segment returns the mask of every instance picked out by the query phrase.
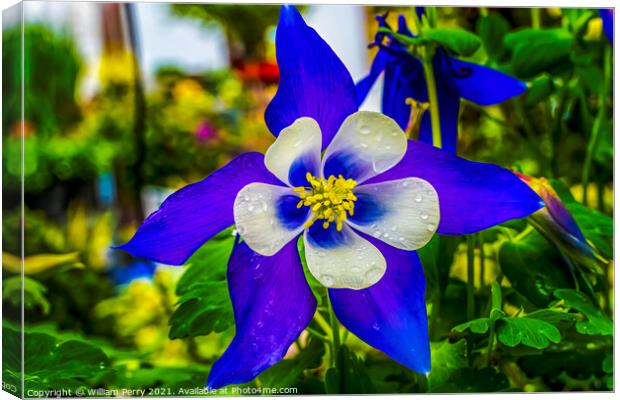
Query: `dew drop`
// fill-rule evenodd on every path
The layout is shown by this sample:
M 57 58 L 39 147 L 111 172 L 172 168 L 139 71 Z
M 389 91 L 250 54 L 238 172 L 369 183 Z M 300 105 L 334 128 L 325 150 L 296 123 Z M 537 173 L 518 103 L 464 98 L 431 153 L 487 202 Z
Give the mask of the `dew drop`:
M 391 227 L 391 231 L 395 232 L 396 230 L 397 232 L 398 227 L 395 225 Z
M 421 194 L 417 194 L 415 198 L 415 202 L 419 203 L 422 202 L 422 198 L 423 199 Z
M 301 140 L 297 140 L 299 141 L 294 142 L 293 147 L 297 147 L 301 144 Z
M 357 273 L 361 272 L 361 268 L 357 266 L 353 266 L 352 268 L 351 266 L 351 272 L 353 273 Z
M 370 134 L 371 130 L 367 125 L 364 125 L 360 126 L 360 133 L 364 135 L 366 135 Z
M 373 329 L 377 331 L 381 330 L 380 329 L 380 328 L 379 324 L 375 322 L 372 326 Z
M 322 274 L 320 280 L 325 286 L 330 287 L 334 285 L 334 279 L 331 275 L 325 274 L 323 276 Z
M 399 135 L 401 133 L 398 131 L 392 131 L 391 136 L 395 137 Z
M 435 225 L 431 224 L 428 224 L 427 226 L 427 230 L 430 232 L 434 231 L 435 229 Z
M 386 148 L 384 149 L 388 151 L 392 149 L 392 146 L 390 145 L 386 145 L 385 147 Z
M 409 182 L 407 181 L 403 181 L 401 184 L 402 187 L 407 187 L 409 186 Z
M 427 220 L 429 217 L 429 215 L 427 213 L 423 212 L 420 214 L 420 218 L 423 220 Z
M 380 237 L 382 233 L 380 230 L 376 230 L 373 232 L 373 236 L 378 237 Z
M 361 142 L 360 145 L 362 148 L 368 148 L 368 144 L 364 142 Z
M 386 232 L 381 235 L 385 238 L 389 238 L 390 236 L 390 234 Z
M 383 271 L 377 268 L 373 268 L 369 270 L 368 270 L 365 275 L 367 281 L 370 282 L 375 282 L 382 276 L 383 272 Z

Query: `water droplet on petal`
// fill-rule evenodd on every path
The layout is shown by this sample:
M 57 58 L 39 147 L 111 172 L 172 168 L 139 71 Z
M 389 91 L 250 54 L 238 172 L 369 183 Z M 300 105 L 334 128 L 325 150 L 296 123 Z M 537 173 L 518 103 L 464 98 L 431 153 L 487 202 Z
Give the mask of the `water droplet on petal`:
M 429 215 L 427 213 L 423 212 L 420 214 L 420 218 L 423 220 L 427 220 L 429 217 Z
M 366 272 L 365 276 L 367 281 L 370 282 L 375 282 L 379 280 L 379 278 L 383 275 L 383 271 L 380 269 L 376 268 L 372 268 Z
M 334 285 L 334 279 L 331 275 L 325 274 L 323 275 L 321 275 L 320 280 L 325 286 L 330 287 Z
M 362 148 L 368 148 L 368 144 L 364 142 L 361 142 L 360 145 Z
M 433 232 L 435 229 L 435 225 L 431 224 L 429 224 L 427 225 L 427 229 L 429 232 Z
M 364 135 L 366 135 L 370 134 L 371 130 L 367 125 L 364 125 L 360 126 L 360 133 Z
M 401 184 L 402 187 L 407 187 L 409 186 L 409 182 L 407 181 L 403 181 Z
M 373 322 L 372 328 L 377 331 L 381 330 L 380 329 L 380 328 L 379 324 L 375 322 L 374 324 Z
M 415 198 L 415 202 L 419 203 L 422 202 L 422 198 L 423 199 L 421 194 L 417 194 Z

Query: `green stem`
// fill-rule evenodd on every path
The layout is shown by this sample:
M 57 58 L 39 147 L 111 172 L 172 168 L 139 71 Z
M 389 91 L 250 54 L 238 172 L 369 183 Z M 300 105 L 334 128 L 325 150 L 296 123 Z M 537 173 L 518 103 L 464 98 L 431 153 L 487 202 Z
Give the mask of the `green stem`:
M 482 235 L 479 235 L 478 238 L 479 249 L 480 255 L 480 278 L 479 280 L 481 289 L 484 286 L 485 280 L 485 257 L 484 246 L 484 242 L 482 238 Z
M 487 363 L 487 366 L 490 366 L 492 358 L 493 349 L 495 340 L 495 321 L 491 321 L 489 332 L 489 340 L 487 348 L 487 355 L 486 353 L 487 359 L 486 358 Z
M 541 26 L 541 15 L 540 13 L 541 9 L 537 7 L 532 7 L 531 10 L 532 27 L 535 28 L 540 28 Z
M 422 60 L 427 88 L 429 104 L 429 109 L 431 121 L 433 145 L 438 148 L 442 148 L 441 130 L 438 99 L 435 75 L 433 65 L 433 60 L 435 52 L 435 48 L 433 44 L 428 44 L 423 47 L 419 48 L 419 54 Z M 413 15 L 418 34 L 422 36 L 424 27 L 422 23 L 414 11 Z M 434 8 L 430 7 L 427 12 L 432 16 L 429 19 L 432 25 L 434 22 Z
M 467 317 L 468 321 L 473 320 L 475 315 L 475 311 L 474 284 L 474 259 L 475 235 L 468 235 L 467 238 Z
M 328 294 L 327 299 L 330 317 L 331 330 L 332 358 L 332 366 L 335 366 L 337 361 L 337 352 L 340 346 L 340 339 L 339 324 L 336 318 Z
M 601 130 L 601 126 L 603 119 L 605 116 L 605 102 L 610 79 L 611 50 L 607 45 L 604 55 L 604 63 L 603 67 L 604 71 L 604 78 L 599 95 L 599 107 L 597 115 L 592 127 L 592 131 L 588 143 L 586 156 L 582 172 L 582 203 L 587 206 L 587 189 L 589 182 L 593 156 L 597 141 Z
M 329 343 L 330 343 L 330 341 L 328 337 L 326 335 L 322 334 L 316 330 L 308 326 L 306 329 L 307 330 L 309 334 L 316 337 L 324 342 Z
M 432 61 L 435 50 L 432 45 L 428 45 L 424 50 L 422 60 L 426 80 L 429 103 L 432 132 L 433 145 L 438 148 L 442 148 L 442 142 L 440 120 L 438 99 L 435 75 Z

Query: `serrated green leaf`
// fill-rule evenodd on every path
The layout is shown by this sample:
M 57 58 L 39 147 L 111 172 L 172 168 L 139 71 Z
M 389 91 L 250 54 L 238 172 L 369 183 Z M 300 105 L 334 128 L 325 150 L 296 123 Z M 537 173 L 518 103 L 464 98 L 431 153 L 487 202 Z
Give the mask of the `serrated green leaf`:
M 436 391 L 453 378 L 461 368 L 468 367 L 467 356 L 467 342 L 463 339 L 452 344 L 448 341 L 436 342 L 431 342 L 431 361 L 432 369 L 428 376 L 428 387 L 431 392 Z
M 524 317 L 506 317 L 498 320 L 497 336 L 499 341 L 505 345 L 510 347 L 514 347 L 520 344 L 537 349 L 543 349 L 549 346 L 551 342 L 555 343 L 559 343 L 561 339 L 560 331 L 554 326 L 544 321 L 536 319 Z
M 89 387 L 110 365 L 109 359 L 101 349 L 87 342 L 74 340 L 60 341 L 50 335 L 42 333 L 24 333 L 24 374 L 25 390 L 73 389 L 84 386 Z M 9 364 L 4 367 L 4 374 L 20 376 L 20 369 L 19 357 L 21 346 L 5 348 L 5 353 L 12 353 L 12 355 L 3 356 L 3 360 L 7 360 Z M 13 343 L 19 343 L 20 332 L 7 327 L 3 327 L 3 336 Z
M 476 35 L 472 33 L 459 28 L 447 27 L 443 27 L 441 28 L 435 28 L 425 29 L 423 33 L 422 39 L 434 42 L 452 51 L 458 55 L 466 57 L 473 55 L 478 49 L 482 43 L 481 39 Z
M 171 316 L 169 322 L 170 327 L 169 338 L 174 339 L 204 335 L 214 332 L 222 332 L 231 326 L 234 321 L 226 277 L 227 266 L 234 242 L 234 238 L 228 231 L 212 239 L 199 249 L 188 261 L 190 265 L 180 278 L 176 290 L 179 298 L 177 307 Z
M 554 298 L 553 291 L 558 288 L 568 288 L 572 286 L 572 278 L 563 258 L 556 248 L 548 243 L 548 241 L 537 232 L 533 231 L 526 237 L 518 241 L 507 241 L 501 246 L 498 259 L 502 270 L 514 289 L 534 304 L 540 307 L 547 307 Z
M 562 299 L 567 307 L 573 308 L 582 313 L 588 320 L 575 323 L 576 330 L 580 333 L 590 335 L 613 335 L 613 322 L 597 307 L 582 293 L 575 290 L 565 289 L 558 289 L 553 293 L 557 298 Z
M 556 310 L 552 309 L 541 309 L 527 314 L 527 318 L 532 318 L 540 320 L 556 325 L 562 322 L 574 322 L 576 319 L 575 314 L 570 313 Z
M 489 328 L 491 322 L 490 322 L 489 318 L 478 318 L 456 326 L 451 330 L 457 332 L 462 332 L 467 329 L 474 333 L 482 334 L 487 332 Z
M 372 383 L 363 363 L 354 352 L 348 349 L 345 345 L 341 345 L 337 353 L 337 357 L 336 366 L 327 370 L 325 377 L 326 394 L 364 394 L 373 393 Z

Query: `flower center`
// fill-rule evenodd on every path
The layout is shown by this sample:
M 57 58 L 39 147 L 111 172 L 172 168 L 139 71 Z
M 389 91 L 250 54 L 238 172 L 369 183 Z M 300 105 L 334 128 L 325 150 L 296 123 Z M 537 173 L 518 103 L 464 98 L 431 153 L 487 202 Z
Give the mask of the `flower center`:
M 324 219 L 323 228 L 327 229 L 330 223 L 335 222 L 337 230 L 341 231 L 343 226 L 343 222 L 347 220 L 347 214 L 351 217 L 354 213 L 354 202 L 358 199 L 353 192 L 353 188 L 358 184 L 354 179 L 345 179 L 341 174 L 337 177 L 332 175 L 327 178 L 317 178 L 307 173 L 306 178 L 311 187 L 297 187 L 293 190 L 298 193 L 301 200 L 297 203 L 297 208 L 304 206 L 310 207 L 313 213 L 313 218 L 308 221 L 305 225 L 307 229 L 315 220 Z

